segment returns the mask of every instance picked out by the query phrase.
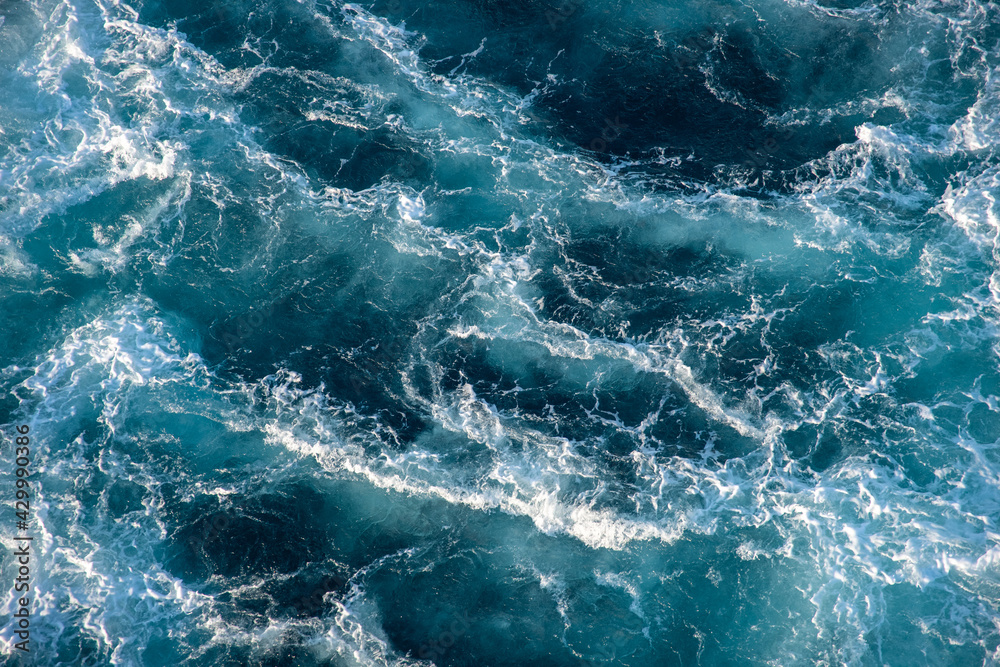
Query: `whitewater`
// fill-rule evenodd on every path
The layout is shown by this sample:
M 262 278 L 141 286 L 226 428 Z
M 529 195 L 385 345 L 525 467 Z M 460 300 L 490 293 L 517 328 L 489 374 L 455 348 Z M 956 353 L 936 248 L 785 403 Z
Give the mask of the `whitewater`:
M 1000 665 L 1000 6 L 984 0 L 375 0 L 11 0 L 0 4 L 0 453 L 0 651 L 6 664 L 167 666 Z M 18 647 L 17 539 L 31 537 L 30 653 Z M 30 473 L 18 487 L 16 429 L 30 431 Z M 27 525 L 13 503 L 20 487 L 32 494 Z

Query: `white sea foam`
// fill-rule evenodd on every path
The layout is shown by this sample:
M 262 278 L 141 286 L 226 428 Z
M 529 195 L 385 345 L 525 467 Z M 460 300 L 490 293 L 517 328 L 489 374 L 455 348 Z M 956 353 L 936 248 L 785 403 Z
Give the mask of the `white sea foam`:
M 149 638 L 166 630 L 186 634 L 192 621 L 215 636 L 191 654 L 192 659 L 218 644 L 241 644 L 262 651 L 282 642 L 287 630 L 307 629 L 322 639 L 312 645 L 318 659 L 341 659 L 357 665 L 425 665 L 392 654 L 359 590 L 348 603 L 333 602 L 334 613 L 319 621 L 275 621 L 268 627 L 252 633 L 226 620 L 216 596 L 186 583 L 166 569 L 157 550 L 170 531 L 164 512 L 162 486 L 167 483 L 190 487 L 184 494 L 200 492 L 226 496 L 234 491 L 191 480 L 182 469 L 160 468 L 161 463 L 133 458 L 116 438 L 131 438 L 125 426 L 146 401 L 161 401 L 160 409 L 182 413 L 187 409 L 219 419 L 220 427 L 239 431 L 248 429 L 246 406 L 231 400 L 244 392 L 224 389 L 195 353 L 184 351 L 189 340 L 176 337 L 177 322 L 160 317 L 149 302 L 136 302 L 70 332 L 38 365 L 21 386 L 23 420 L 31 425 L 36 447 L 32 464 L 39 473 L 33 481 L 34 533 L 32 583 L 37 589 L 33 612 L 33 640 L 55 646 L 70 627 L 77 627 L 110 664 L 139 664 Z M 143 502 L 117 521 L 108 515 L 108 490 L 122 483 L 141 489 Z M 77 495 L 78 484 L 90 484 L 101 491 L 102 500 L 94 507 L 84 505 Z M 14 655 L 12 629 L 6 628 L 0 638 L 4 655 Z M 175 390 L 196 392 L 186 398 L 170 395 Z
M 667 551 L 686 538 L 722 536 L 731 529 L 776 531 L 777 543 L 739 537 L 734 555 L 749 566 L 766 558 L 782 559 L 793 586 L 813 608 L 812 628 L 802 627 L 781 651 L 789 664 L 817 655 L 831 663 L 862 664 L 870 649 L 865 636 L 887 626 L 887 590 L 942 591 L 945 613 L 919 622 L 922 631 L 987 646 L 996 613 L 968 606 L 993 601 L 1000 541 L 995 525 L 1000 477 L 992 443 L 970 433 L 973 410 L 997 412 L 998 397 L 973 386 L 897 405 L 901 386 L 953 349 L 976 350 L 995 341 L 1000 291 L 996 168 L 971 169 L 955 178 L 939 199 L 922 163 L 990 150 L 998 130 L 995 74 L 990 64 L 955 61 L 982 82 L 978 98 L 948 127 L 921 128 L 940 102 L 899 87 L 847 107 L 796 110 L 775 120 L 788 123 L 896 108 L 907 123 L 858 125 L 855 138 L 812 165 L 826 174 L 770 204 L 724 192 L 659 194 L 584 156 L 544 148 L 518 131 L 534 96 L 519 97 L 464 74 L 436 78 L 419 58 L 420 36 L 351 4 L 340 9 L 355 48 L 377 50 L 408 85 L 441 106 L 422 120 L 387 120 L 438 161 L 476 156 L 495 170 L 487 193 L 501 201 L 511 223 L 488 232 L 448 229 L 438 215 L 455 191 L 420 191 L 387 180 L 361 192 L 313 183 L 297 165 L 260 147 L 224 93 L 247 89 L 270 65 L 228 72 L 174 30 L 143 27 L 129 6 L 108 1 L 93 16 L 69 2 L 51 6 L 42 40 L 23 69 L 19 93 L 38 102 L 45 130 L 0 159 L 0 175 L 8 185 L 0 224 L 7 241 L 25 236 L 43 219 L 130 180 L 164 183 L 156 202 L 121 225 L 93 226 L 97 248 L 75 251 L 66 260 L 79 273 L 120 272 L 145 239 L 154 239 L 151 259 L 165 267 L 184 240 L 186 210 L 197 188 L 221 211 L 242 198 L 232 181 L 202 172 L 179 122 L 222 134 L 245 163 L 276 181 L 254 193 L 261 211 L 279 225 L 301 218 L 306 229 L 349 237 L 336 222 L 365 218 L 410 262 L 426 257 L 466 262 L 470 278 L 433 305 L 400 368 L 406 406 L 426 417 L 434 429 L 400 449 L 380 440 L 390 426 L 315 387 L 300 387 L 292 372 L 252 385 L 227 384 L 204 367 L 194 335 L 144 301 L 109 312 L 67 333 L 19 387 L 25 417 L 50 444 L 39 460 L 45 491 L 38 504 L 42 568 L 39 636 L 54 639 L 75 623 L 114 664 L 135 664 L 153 625 L 208 628 L 215 644 L 232 643 L 268 649 L 297 627 L 314 633 L 313 654 L 354 664 L 416 664 L 392 653 L 375 602 L 360 587 L 319 620 L 281 621 L 251 632 L 227 622 L 216 599 L 171 575 L 154 553 L 167 534 L 158 490 L 166 477 L 184 485 L 184 494 L 234 495 L 237 487 L 166 473 L 103 446 L 124 437 L 141 393 L 187 385 L 203 392 L 198 403 L 228 429 L 252 434 L 269 456 L 311 457 L 327 472 L 406 496 L 445 500 L 456 513 L 497 511 L 528 518 L 535 530 L 617 553 Z M 559 275 L 572 299 L 594 311 L 614 306 L 575 288 L 571 271 L 546 264 L 581 233 L 629 227 L 641 219 L 655 248 L 695 245 L 723 236 L 722 253 L 740 258 L 730 276 L 680 276 L 675 284 L 688 288 L 745 289 L 753 275 L 779 276 L 780 294 L 769 302 L 752 293 L 747 305 L 664 323 L 647 339 L 597 332 L 546 313 L 537 278 L 546 270 Z M 651 437 L 665 403 L 632 424 L 594 404 L 586 416 L 638 444 L 625 460 L 635 478 L 626 489 L 594 454 L 600 445 L 557 435 L 555 407 L 531 415 L 499 409 L 466 381 L 444 388 L 450 361 L 438 352 L 451 343 L 472 343 L 526 360 L 551 359 L 561 382 L 584 394 L 594 376 L 659 377 L 714 430 L 697 444 L 703 455 L 676 456 Z M 909 274 L 926 285 L 948 287 L 949 307 L 908 313 L 909 321 L 866 348 L 841 340 L 808 348 L 815 376 L 782 380 L 784 357 L 772 347 L 750 364 L 747 384 L 711 374 L 732 336 L 766 334 L 805 307 L 791 296 L 821 278 L 874 284 L 866 257 L 903 263 L 913 255 Z M 98 473 L 142 487 L 143 504 L 122 523 L 88 514 L 75 481 Z M 373 124 L 368 104 L 389 98 L 377 85 L 352 87 L 357 103 L 325 98 L 306 110 L 306 118 L 360 130 Z M 787 450 L 789 434 L 810 428 L 854 444 L 820 472 Z M 973 53 L 958 27 L 983 15 L 980 4 L 913 5 Z M 656 631 L 633 575 L 600 571 L 594 578 L 627 596 L 647 635 Z M 0 260 L 0 274 L 22 280 L 39 274 L 34 259 L 10 241 Z M 571 612 L 564 576 L 537 575 L 568 627 Z M 444 433 L 479 454 L 474 465 L 458 468 L 434 440 Z M 568 202 L 610 206 L 607 219 L 566 219 L 559 210 Z M 787 2 L 821 15 L 864 21 L 872 7 L 836 11 L 815 2 Z M 729 430 L 752 443 L 752 451 L 723 456 L 715 447 Z M 84 107 L 65 82 L 78 73 L 97 90 Z M 951 230 L 923 246 L 912 219 Z M 312 72 L 309 84 L 337 83 Z M 911 472 L 927 462 L 926 480 Z M 505 235 L 527 239 L 505 246 Z

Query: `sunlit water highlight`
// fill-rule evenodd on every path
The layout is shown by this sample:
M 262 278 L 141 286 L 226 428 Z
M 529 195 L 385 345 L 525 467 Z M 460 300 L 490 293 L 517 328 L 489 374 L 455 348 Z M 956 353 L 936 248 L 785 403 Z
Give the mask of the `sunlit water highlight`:
M 35 444 L 33 664 L 51 665 L 980 665 L 1000 662 L 1000 160 L 1000 8 L 983 0 L 692 0 L 688 2 L 399 0 L 364 5 L 312 0 L 30 0 L 0 4 L 0 377 L 5 388 L 0 423 L 31 425 Z M 1 582 L 13 582 L 14 507 L 3 505 Z M 13 489 L 13 464 L 0 466 L 0 489 Z M 11 625 L 0 632 L 6 656 L 16 655 Z

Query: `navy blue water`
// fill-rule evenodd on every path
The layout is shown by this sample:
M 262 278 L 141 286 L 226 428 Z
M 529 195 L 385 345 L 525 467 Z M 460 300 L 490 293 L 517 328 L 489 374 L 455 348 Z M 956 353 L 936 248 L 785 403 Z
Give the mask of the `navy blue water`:
M 29 0 L 0 2 L 0 423 L 32 427 L 33 653 L 21 657 L 10 623 L 0 633 L 6 659 L 46 665 L 985 665 L 1000 661 L 1000 7 L 983 0 L 695 0 L 677 2 L 417 0 L 348 4 L 333 0 Z M 16 578 L 13 451 L 0 469 L 3 590 Z

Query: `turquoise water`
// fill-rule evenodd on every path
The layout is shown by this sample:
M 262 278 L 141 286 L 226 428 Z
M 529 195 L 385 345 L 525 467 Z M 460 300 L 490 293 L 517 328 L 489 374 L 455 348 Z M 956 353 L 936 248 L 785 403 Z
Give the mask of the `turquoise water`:
M 31 528 L 15 530 L 13 446 L 0 465 L 3 611 L 14 613 L 15 535 L 33 535 L 31 654 L 19 652 L 13 623 L 0 630 L 0 646 L 12 665 L 983 665 L 1000 663 L 1000 124 L 1000 8 L 983 0 L 694 0 L 687 2 L 409 0 L 356 4 L 315 0 L 25 0 L 0 4 L 0 382 L 0 423 L 31 426 Z

